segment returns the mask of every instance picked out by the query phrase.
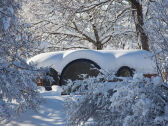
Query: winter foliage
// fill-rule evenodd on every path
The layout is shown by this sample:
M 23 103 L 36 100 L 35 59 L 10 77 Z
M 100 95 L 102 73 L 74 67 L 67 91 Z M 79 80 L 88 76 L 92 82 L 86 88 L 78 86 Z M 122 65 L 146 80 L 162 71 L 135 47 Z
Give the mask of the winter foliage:
M 39 95 L 36 89 L 35 82 L 35 76 L 37 73 L 37 71 L 35 72 L 33 67 L 28 65 L 24 58 L 29 55 L 28 54 L 31 48 L 32 44 L 30 40 L 31 36 L 29 32 L 25 31 L 21 23 L 20 25 L 18 12 L 20 7 L 22 6 L 18 3 L 22 1 L 5 0 L 1 0 L 0 3 L 0 122 L 7 120 L 15 114 L 20 114 L 20 113 L 25 111 L 30 108 L 36 110 L 40 102 Z
M 168 69 L 167 59 L 168 53 L 168 16 L 168 1 L 166 0 L 157 0 L 159 1 L 147 2 L 145 7 L 144 12 L 146 12 L 144 28 L 146 33 L 147 33 L 149 39 L 151 50 L 155 53 L 156 57 L 156 60 L 159 72 L 160 76 L 161 74 L 163 78 L 166 78 L 164 77 L 163 76 L 167 76 L 165 75 L 163 75 L 162 72 L 166 72 Z
M 118 0 L 120 1 L 114 0 L 88 0 L 85 1 L 81 0 L 77 1 L 73 0 L 50 0 L 46 1 L 42 0 L 43 1 L 35 1 L 25 2 L 25 7 L 23 15 L 25 21 L 31 24 L 30 30 L 34 33 L 34 36 L 42 41 L 44 45 L 48 42 L 46 51 L 74 49 L 105 49 L 130 49 L 134 48 L 138 49 L 142 48 L 146 50 L 150 50 L 149 44 L 152 43 L 158 39 L 162 39 L 165 35 L 167 30 L 165 30 L 167 23 L 167 0 L 150 1 L 146 0 L 142 1 L 143 0 Z M 154 32 L 155 36 L 152 36 Z
M 26 14 L 30 14 L 29 18 L 26 16 L 25 18 L 27 22 L 31 22 L 31 29 L 34 33 L 35 36 L 41 37 L 41 41 L 47 41 L 49 43 L 48 48 L 50 51 L 56 50 L 79 49 L 96 49 L 100 50 L 104 48 L 113 48 L 114 47 L 118 49 L 133 48 L 138 48 L 136 40 L 137 38 L 133 21 L 131 9 L 130 4 L 119 1 L 114 2 L 110 0 L 106 0 L 105 2 L 96 1 L 94 0 L 86 1 L 78 0 L 80 1 L 71 0 L 73 1 L 65 0 L 60 1 L 54 0 L 55 1 L 49 0 L 48 2 L 44 1 L 36 2 L 34 1 L 24 4 L 28 8 L 24 10 Z
M 96 78 L 88 78 L 81 81 L 77 81 L 70 83 L 72 88 L 77 87 L 76 90 L 77 92 L 72 93 L 67 99 L 66 105 L 67 111 L 67 125 L 70 126 L 87 125 L 86 122 L 90 119 L 94 119 L 93 120 L 92 124 L 88 124 L 88 125 L 101 126 L 133 126 L 138 125 L 149 126 L 160 125 L 164 126 L 168 125 L 168 113 L 167 109 L 168 105 L 168 89 L 167 84 L 165 85 L 162 81 L 160 77 L 152 78 L 151 80 L 142 76 L 142 74 L 135 74 L 134 79 L 127 78 L 120 82 L 110 82 L 108 81 L 115 78 L 111 77 L 112 78 L 102 75 Z

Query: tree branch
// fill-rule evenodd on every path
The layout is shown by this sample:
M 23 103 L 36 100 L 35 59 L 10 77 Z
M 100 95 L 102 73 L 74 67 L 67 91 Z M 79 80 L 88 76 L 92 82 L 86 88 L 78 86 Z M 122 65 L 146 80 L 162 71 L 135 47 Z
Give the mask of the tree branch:
M 104 0 L 104 1 L 97 3 L 91 4 L 93 5 L 85 6 L 86 7 L 82 6 L 77 10 L 76 9 L 76 13 L 80 13 L 88 11 L 96 7 L 104 4 L 111 1 L 115 1 L 113 0 Z
M 107 36 L 109 37 L 106 41 L 102 43 L 103 45 L 109 42 L 112 37 L 112 35 Z M 103 39 L 104 41 L 107 37 Z
M 72 47 L 62 48 L 66 50 L 71 49 L 90 49 L 86 47 L 82 47 L 78 46 L 80 47 Z
M 77 35 L 73 35 L 73 34 L 67 34 L 67 33 L 59 33 L 59 32 L 44 32 L 51 35 L 52 34 L 52 35 L 65 35 L 70 37 L 81 38 L 83 37 L 77 36 Z M 83 38 L 84 39 L 84 38 Z
M 0 11 L 0 13 L 6 16 L 10 17 L 11 16 L 7 14 L 2 11 Z
M 85 40 L 87 40 L 92 43 L 95 44 L 97 43 L 91 38 L 78 29 L 78 28 L 75 22 L 71 22 L 74 24 L 75 28 L 74 29 L 79 33 L 87 39 Z

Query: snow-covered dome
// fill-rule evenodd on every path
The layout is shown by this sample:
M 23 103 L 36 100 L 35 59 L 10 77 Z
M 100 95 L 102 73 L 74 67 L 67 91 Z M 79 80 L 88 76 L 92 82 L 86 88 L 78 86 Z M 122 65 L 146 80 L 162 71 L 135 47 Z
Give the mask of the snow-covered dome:
M 106 71 L 112 71 L 116 72 L 117 70 L 123 66 L 127 66 L 134 69 L 138 72 L 145 73 L 156 73 L 154 60 L 153 62 L 152 57 L 152 53 L 142 50 L 73 50 L 69 51 L 63 51 L 55 52 L 43 53 L 35 56 L 27 60 L 28 63 L 32 62 L 36 64 L 38 68 L 39 67 L 51 67 L 53 68 L 60 73 L 61 73 L 65 66 L 71 62 L 77 59 L 88 59 L 94 62 L 101 67 L 101 69 L 105 70 Z

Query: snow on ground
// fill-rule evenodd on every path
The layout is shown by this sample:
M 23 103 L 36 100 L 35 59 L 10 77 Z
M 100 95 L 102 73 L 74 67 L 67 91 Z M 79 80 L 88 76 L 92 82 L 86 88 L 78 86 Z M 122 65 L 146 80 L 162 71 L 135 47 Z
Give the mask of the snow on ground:
M 64 100 L 66 96 L 60 96 L 60 90 L 59 88 L 55 86 L 52 91 L 44 91 L 44 89 L 40 88 L 41 95 L 43 96 L 44 100 L 44 102 L 40 105 L 39 110 L 38 112 L 29 111 L 23 114 L 18 118 L 12 121 L 7 124 L 0 125 L 3 126 L 64 126 L 66 122 L 66 119 L 64 107 Z

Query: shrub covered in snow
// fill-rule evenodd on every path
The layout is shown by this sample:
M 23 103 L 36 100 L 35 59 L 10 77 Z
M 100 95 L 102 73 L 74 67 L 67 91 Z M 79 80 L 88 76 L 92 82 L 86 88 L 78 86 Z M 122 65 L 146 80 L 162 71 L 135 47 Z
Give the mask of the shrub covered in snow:
M 111 82 L 110 83 L 106 77 L 102 75 L 96 78 L 88 78 L 81 81 L 76 81 L 70 84 L 76 86 L 81 87 L 77 91 L 81 95 L 75 95 L 75 93 L 71 93 L 71 94 L 66 101 L 67 117 L 67 125 L 70 126 L 86 125 L 86 123 L 89 119 L 93 119 L 94 126 L 137 126 L 141 126 L 139 125 L 147 126 L 160 125 L 164 126 L 168 125 L 168 89 L 167 84 L 165 84 L 161 81 L 160 77 L 152 78 L 153 79 L 144 78 L 141 74 L 136 74 L 133 79 L 129 78 L 122 80 L 124 81 Z M 87 91 L 86 89 L 87 86 Z
M 27 65 L 25 61 L 20 59 L 18 59 L 15 57 L 16 58 L 14 62 L 10 62 L 6 59 L 3 57 L 1 57 L 0 60 L 0 122 L 2 122 L 2 120 L 7 120 L 11 117 L 17 113 L 18 114 L 19 114 L 27 110 L 28 109 L 32 109 L 36 110 L 37 109 L 40 102 L 40 96 L 37 90 L 35 82 L 35 78 L 37 75 L 37 71 L 31 66 Z

